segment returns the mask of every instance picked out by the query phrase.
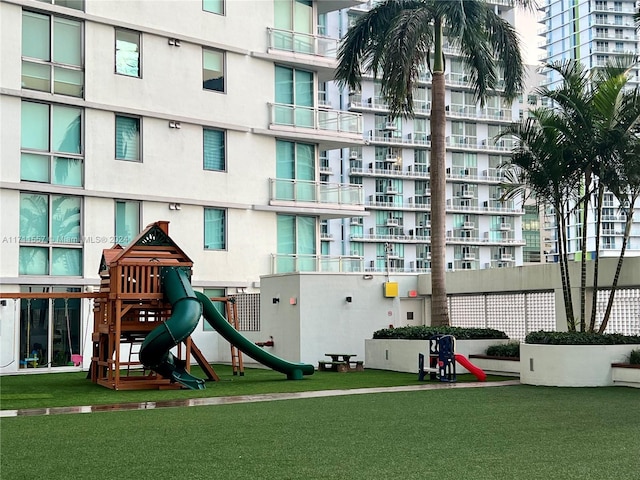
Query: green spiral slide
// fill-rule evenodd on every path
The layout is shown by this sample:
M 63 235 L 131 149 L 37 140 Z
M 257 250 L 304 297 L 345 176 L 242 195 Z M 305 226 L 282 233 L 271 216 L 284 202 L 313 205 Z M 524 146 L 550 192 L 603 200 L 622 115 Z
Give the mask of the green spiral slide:
M 164 294 L 172 305 L 172 314 L 170 318 L 149 333 L 142 344 L 139 354 L 139 359 L 144 366 L 171 380 L 191 389 L 205 389 L 204 380 L 194 377 L 186 371 L 186 362 L 174 356 L 169 350 L 186 339 L 197 327 L 202 311 L 202 306 L 196 297 L 185 270 L 181 268 L 166 267 L 161 270 L 161 281 Z
M 314 374 L 314 365 L 289 362 L 271 354 L 259 347 L 235 330 L 219 312 L 205 295 L 193 290 L 186 271 L 182 268 L 167 267 L 162 269 L 161 280 L 164 293 L 172 305 L 172 316 L 149 333 L 142 344 L 139 357 L 145 367 L 190 389 L 205 389 L 204 381 L 189 374 L 186 369 L 186 362 L 174 356 L 170 350 L 188 337 L 196 329 L 201 314 L 221 336 L 248 356 L 274 370 L 286 374 L 288 379 L 300 379 L 305 375 Z

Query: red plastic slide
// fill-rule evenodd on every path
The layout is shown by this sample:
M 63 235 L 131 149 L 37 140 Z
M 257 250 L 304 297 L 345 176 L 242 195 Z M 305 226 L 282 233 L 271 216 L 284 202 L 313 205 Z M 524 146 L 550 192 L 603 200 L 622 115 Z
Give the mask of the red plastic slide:
M 486 374 L 483 370 L 478 367 L 474 365 L 463 355 L 459 354 L 455 354 L 455 360 L 470 372 L 476 377 L 478 381 L 486 381 Z

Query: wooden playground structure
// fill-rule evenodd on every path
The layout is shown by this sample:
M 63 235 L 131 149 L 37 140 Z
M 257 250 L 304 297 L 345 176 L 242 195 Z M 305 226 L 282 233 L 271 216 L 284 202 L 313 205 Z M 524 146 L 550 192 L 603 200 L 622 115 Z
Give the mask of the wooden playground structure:
M 148 334 L 171 316 L 173 307 L 164 297 L 161 282 L 161 268 L 166 267 L 181 267 L 191 276 L 193 263 L 189 258 L 168 236 L 168 221 L 159 221 L 148 226 L 125 248 L 117 245 L 103 251 L 99 269 L 101 282 L 99 293 L 33 293 L 1 294 L 2 298 L 94 298 L 94 323 L 92 337 L 92 350 L 91 363 L 88 376 L 93 382 L 108 388 L 120 390 L 181 388 L 179 384 L 171 381 L 142 366 L 137 357 L 140 347 Z M 218 381 L 219 377 L 190 336 L 176 346 L 176 356 L 185 361 L 188 372 L 192 359 L 196 361 L 210 381 Z M 233 297 L 211 298 L 225 306 L 226 318 L 238 330 L 238 311 Z M 244 375 L 243 355 L 235 346 L 231 344 L 231 358 L 234 375 Z
M 100 293 L 106 294 L 106 298 L 96 298 L 94 309 L 93 352 L 90 373 L 92 381 L 106 387 L 120 390 L 126 389 L 180 388 L 179 384 L 171 382 L 152 371 L 141 368 L 141 363 L 131 357 L 137 353 L 147 334 L 172 315 L 172 306 L 165 300 L 159 275 L 163 267 L 180 267 L 188 270 L 190 277 L 193 263 L 189 258 L 168 236 L 168 222 L 157 222 L 147 227 L 127 248 L 117 246 L 104 251 L 99 270 L 101 281 Z M 177 346 L 177 356 L 185 361 L 189 371 L 192 356 L 210 381 L 218 381 L 219 377 L 189 335 L 186 340 Z M 225 304 L 227 318 L 237 330 L 238 326 L 237 307 L 231 298 L 223 297 L 211 299 Z M 231 355 L 234 375 L 244 373 L 242 354 L 232 344 Z M 128 346 L 129 358 L 121 358 L 123 350 Z

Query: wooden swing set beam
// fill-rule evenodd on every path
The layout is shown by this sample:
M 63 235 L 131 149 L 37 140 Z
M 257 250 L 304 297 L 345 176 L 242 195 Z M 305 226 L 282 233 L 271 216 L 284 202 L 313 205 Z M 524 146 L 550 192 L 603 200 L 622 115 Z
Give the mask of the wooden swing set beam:
M 42 292 L 4 292 L 0 294 L 0 299 L 60 299 L 83 298 L 91 298 L 95 299 L 100 298 L 108 298 L 108 293 L 106 292 L 87 293 L 81 292 L 48 292 L 50 293 Z

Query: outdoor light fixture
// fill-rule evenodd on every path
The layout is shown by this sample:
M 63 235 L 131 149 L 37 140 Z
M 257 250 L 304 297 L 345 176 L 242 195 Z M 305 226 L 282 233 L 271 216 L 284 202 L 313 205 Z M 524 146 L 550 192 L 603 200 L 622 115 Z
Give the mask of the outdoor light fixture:
M 170 211 L 171 210 L 181 210 L 181 205 L 178 203 L 169 203 L 168 207 Z
M 280 300 L 279 297 L 273 297 L 272 299 L 272 303 L 274 304 L 278 304 Z
M 352 303 L 352 296 L 347 296 L 346 298 L 346 302 L 348 303 Z

